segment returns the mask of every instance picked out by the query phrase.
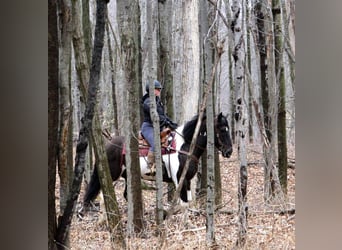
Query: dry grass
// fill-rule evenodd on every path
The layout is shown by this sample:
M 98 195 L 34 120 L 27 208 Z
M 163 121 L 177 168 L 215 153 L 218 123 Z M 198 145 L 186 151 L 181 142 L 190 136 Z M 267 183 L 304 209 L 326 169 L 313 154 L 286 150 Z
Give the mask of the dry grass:
M 247 199 L 249 215 L 248 220 L 247 242 L 244 249 L 295 249 L 295 214 L 279 214 L 279 211 L 295 209 L 295 169 L 288 169 L 288 192 L 287 201 L 280 204 L 275 201 L 270 204 L 265 204 L 263 200 L 263 173 L 261 148 L 254 146 L 248 146 L 248 190 Z M 192 202 L 189 209 L 185 212 L 174 215 L 165 223 L 165 237 L 155 236 L 156 226 L 154 213 L 155 209 L 155 192 L 147 189 L 143 192 L 144 202 L 144 219 L 145 226 L 144 237 L 134 237 L 126 240 L 127 249 L 169 249 L 173 250 L 188 249 L 210 249 L 207 245 L 206 236 L 206 223 L 205 206 L 200 205 L 199 201 Z M 232 249 L 236 242 L 238 229 L 236 211 L 238 207 L 237 189 L 239 165 L 236 149 L 231 158 L 227 159 L 221 158 L 221 166 L 223 203 L 215 214 L 215 234 L 216 244 L 212 249 Z M 112 249 L 108 232 L 105 226 L 98 223 L 99 213 L 88 213 L 81 221 L 75 216 L 73 220 L 70 235 L 71 249 Z M 122 195 L 124 186 L 123 180 L 119 180 L 116 184 L 115 188 L 121 212 L 123 224 L 127 223 L 127 204 Z M 293 149 L 289 154 L 291 158 L 295 158 Z M 83 198 L 83 188 L 80 197 Z M 154 185 L 152 182 L 147 184 Z

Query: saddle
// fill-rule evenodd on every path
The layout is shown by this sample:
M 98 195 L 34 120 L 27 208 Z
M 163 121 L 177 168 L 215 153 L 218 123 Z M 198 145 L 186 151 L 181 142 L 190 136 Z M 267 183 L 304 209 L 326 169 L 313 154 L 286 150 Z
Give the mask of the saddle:
M 160 139 L 162 151 L 162 154 L 169 154 L 173 152 L 177 152 L 175 150 L 175 142 L 174 138 L 175 134 L 170 128 L 164 128 L 160 133 Z M 138 138 L 139 142 L 139 155 L 142 156 L 147 156 L 148 152 L 150 146 L 148 142 L 143 136 L 140 130 L 139 132 Z

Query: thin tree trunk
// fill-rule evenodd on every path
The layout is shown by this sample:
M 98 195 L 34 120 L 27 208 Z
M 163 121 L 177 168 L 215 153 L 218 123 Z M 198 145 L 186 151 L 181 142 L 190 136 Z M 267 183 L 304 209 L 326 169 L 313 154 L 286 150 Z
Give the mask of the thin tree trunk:
M 141 8 L 141 36 L 142 60 L 141 64 L 142 76 L 142 87 L 144 88 L 147 82 L 154 79 L 162 80 L 157 77 L 161 76 L 157 73 L 160 73 L 159 57 L 159 41 L 158 6 L 158 1 L 149 1 L 141 0 L 139 1 Z
M 249 122 L 248 126 L 249 128 L 248 132 L 249 142 L 251 144 L 253 144 L 254 140 L 253 118 L 253 107 L 252 98 L 248 98 L 248 108 Z M 246 32 L 246 36 L 247 52 L 246 58 L 247 62 L 247 68 L 250 72 L 251 67 L 252 55 L 252 51 L 250 47 L 251 41 L 251 34 L 249 25 L 245 25 Z M 245 6 L 246 14 L 245 23 L 249 24 L 251 19 L 250 17 L 251 13 L 249 5 L 250 0 L 247 0 L 246 3 L 247 6 Z M 252 96 L 252 90 L 248 84 L 248 96 Z
M 127 115 L 124 120 L 125 131 L 126 150 L 127 184 L 128 206 L 128 235 L 131 237 L 134 231 L 141 232 L 143 228 L 143 215 L 141 183 L 141 175 L 139 162 L 138 145 L 136 138 L 139 128 L 139 119 L 140 115 L 138 107 L 139 107 L 139 91 L 140 87 L 139 82 L 141 81 L 139 71 L 140 64 L 139 57 L 139 52 L 140 42 L 139 35 L 136 31 L 140 25 L 140 13 L 138 1 L 134 0 L 126 1 L 118 2 L 117 5 L 119 15 L 118 20 L 121 24 L 119 28 L 120 30 L 121 46 L 124 75 L 124 83 L 126 84 L 127 92 L 125 100 L 126 105 L 125 110 Z
M 163 231 L 162 224 L 164 218 L 163 201 L 163 194 L 162 171 L 162 165 L 161 160 L 162 162 L 161 153 L 160 134 L 159 117 L 156 108 L 156 102 L 154 94 L 154 88 L 153 79 L 149 78 L 149 89 L 151 104 L 150 110 L 153 123 L 154 131 L 155 158 L 156 168 L 156 184 L 157 188 L 156 197 L 156 220 L 158 226 L 157 233 L 163 235 Z M 153 18 L 148 27 L 146 32 L 150 32 L 155 29 L 154 24 Z M 149 55 L 152 55 L 151 51 L 153 47 L 148 46 Z M 152 56 L 149 56 L 148 60 L 150 65 L 152 62 Z M 152 8 L 153 13 L 154 8 Z
M 163 102 L 166 109 L 165 110 L 169 117 L 173 118 L 175 120 L 173 105 L 173 91 L 172 93 L 173 85 L 171 69 L 171 31 L 172 33 L 171 26 L 171 15 L 172 17 L 171 1 L 159 1 L 158 7 L 159 17 L 159 27 L 160 41 L 159 39 L 160 47 L 159 60 L 158 75 L 158 79 L 162 82 L 163 90 L 161 94 L 161 98 Z
M 52 250 L 56 249 L 55 239 L 55 235 L 57 227 L 56 217 L 55 198 L 56 169 L 57 151 L 58 129 L 58 98 L 59 100 L 58 91 L 58 64 L 59 60 L 58 49 L 58 41 L 57 18 L 57 8 L 56 1 L 52 0 L 48 2 L 48 78 L 48 129 L 48 200 L 48 249 Z
M 173 104 L 173 90 L 172 71 L 171 44 L 171 37 L 172 29 L 171 31 L 172 13 L 172 1 L 159 1 L 158 7 L 159 19 L 160 50 L 159 57 L 158 78 L 162 82 L 163 90 L 161 94 L 161 99 L 163 102 L 165 107 L 165 111 L 168 115 L 172 119 L 177 122 L 175 115 Z M 167 193 L 168 197 L 168 201 L 172 201 L 172 199 L 174 192 L 174 183 L 168 183 L 168 191 Z
M 268 17 L 271 13 L 267 13 L 267 9 L 264 2 L 257 2 L 255 9 L 257 18 L 258 36 L 258 44 L 260 56 L 261 91 L 264 129 L 267 137 L 266 142 L 264 138 L 263 150 L 265 162 L 264 167 L 264 199 L 267 203 L 274 194 L 274 176 L 272 176 L 274 165 L 274 156 L 275 150 L 273 146 L 274 135 L 272 132 L 273 129 L 272 124 L 272 103 L 270 97 L 274 95 L 271 83 L 274 79 L 272 70 L 273 56 L 269 54 L 274 52 L 271 47 L 274 45 L 269 43 L 274 41 L 269 37 L 274 35 L 271 23 L 272 19 Z M 267 36 L 264 34 L 270 34 Z
M 234 35 L 234 51 L 233 55 L 235 64 L 235 98 L 236 96 L 234 119 L 235 117 L 236 130 L 235 130 L 238 147 L 238 152 L 240 163 L 239 183 L 238 184 L 239 215 L 238 236 L 236 244 L 237 247 L 241 248 L 245 245 L 247 236 L 247 204 L 246 206 L 247 198 L 247 166 L 246 143 L 246 136 L 248 129 L 248 123 L 247 104 L 245 98 L 246 85 L 245 82 L 245 59 L 246 55 L 243 23 L 244 13 L 243 9 L 244 1 L 240 2 L 241 1 L 234 0 L 231 7 L 233 15 L 232 31 Z
M 60 38 L 61 36 L 60 45 L 60 83 L 59 87 L 60 95 L 60 104 L 59 137 L 58 164 L 58 171 L 60 179 L 60 209 L 62 214 L 66 204 L 67 198 L 70 188 L 72 177 L 72 167 L 73 163 L 72 150 L 72 116 L 71 93 L 71 56 L 72 22 L 71 0 L 59 0 L 61 17 L 60 20 L 61 31 Z
M 115 87 L 115 75 L 114 60 L 113 49 L 111 45 L 111 42 L 109 29 L 110 23 L 109 19 L 106 20 L 108 20 L 106 24 L 107 39 L 108 51 L 109 55 L 109 59 L 111 74 L 111 84 L 112 90 L 113 116 L 113 124 L 114 128 L 117 128 L 118 126 L 117 113 L 117 104 L 115 92 L 116 92 Z
M 200 70 L 201 68 L 201 80 L 202 84 L 200 85 L 206 86 L 210 79 L 210 73 L 212 72 L 213 68 L 214 57 L 213 52 L 213 43 L 210 42 L 213 36 L 214 32 L 209 32 L 209 26 L 213 25 L 213 14 L 212 10 L 209 14 L 209 7 L 207 2 L 204 2 L 200 9 L 200 16 L 199 14 L 200 22 L 200 30 L 201 65 Z M 207 177 L 208 165 L 207 160 L 208 156 L 207 155 L 207 151 L 204 151 L 201 161 L 201 169 L 200 190 L 200 195 L 206 198 L 207 196 Z M 205 200 L 203 198 L 203 203 Z M 200 90 L 203 92 L 203 89 Z
M 206 108 L 206 115 L 207 137 L 207 188 L 206 211 L 206 236 L 208 248 L 215 244 L 215 232 L 214 217 L 215 195 L 215 169 L 214 163 L 215 165 L 214 148 L 214 125 L 213 102 L 213 98 L 212 87 L 208 92 L 208 96 Z
M 89 0 L 81 0 L 82 2 L 82 25 L 84 37 L 84 41 L 87 59 L 87 60 L 89 64 L 91 63 L 92 45 L 92 32 L 90 19 L 89 10 Z
M 278 83 L 279 90 L 278 109 L 278 159 L 279 179 L 283 192 L 287 194 L 287 146 L 286 123 L 286 110 L 285 105 L 286 91 L 284 70 L 283 57 L 283 31 L 282 33 L 283 22 L 281 13 L 282 9 L 281 0 L 273 0 L 273 5 L 272 9 L 274 21 L 275 47 L 275 69 L 277 73 L 276 79 Z
M 221 206 L 222 202 L 222 185 L 221 172 L 221 168 L 219 158 L 219 154 L 218 150 L 215 149 L 214 158 L 215 156 L 215 165 L 214 163 L 215 171 L 215 203 L 216 207 L 217 207 Z
M 75 62 L 75 66 L 77 74 L 79 81 L 78 88 L 80 91 L 80 106 L 83 113 L 84 111 L 87 95 L 87 90 L 89 81 L 90 63 L 90 58 L 88 58 L 88 53 L 91 53 L 91 48 L 87 48 L 86 44 L 88 39 L 85 36 L 84 32 L 87 30 L 88 32 L 92 31 L 89 29 L 81 29 L 87 23 L 86 20 L 87 15 L 84 12 L 82 17 L 81 14 L 82 6 L 81 1 L 83 0 L 72 0 L 73 31 L 73 42 Z M 85 181 L 88 185 L 93 168 L 93 156 L 92 152 L 93 144 L 91 137 L 89 141 L 89 146 L 87 149 L 87 161 L 85 165 Z M 89 6 L 84 8 L 85 11 Z M 89 2 L 84 4 L 89 5 Z M 89 12 L 88 14 L 88 20 L 89 18 Z
M 183 70 L 182 66 L 183 62 L 183 58 L 184 50 L 183 46 L 184 38 L 184 33 L 180 19 L 183 18 L 183 10 L 182 1 L 178 0 L 174 0 L 176 1 L 172 1 L 172 18 L 171 27 L 172 33 L 171 31 L 172 48 L 171 50 L 172 54 L 171 59 L 172 57 L 172 71 L 173 93 L 173 106 L 175 107 L 174 112 L 174 117 L 177 121 L 181 122 L 183 121 L 182 112 L 181 105 L 182 107 L 182 100 L 184 93 L 182 90 L 182 85 L 183 83 L 181 79 Z

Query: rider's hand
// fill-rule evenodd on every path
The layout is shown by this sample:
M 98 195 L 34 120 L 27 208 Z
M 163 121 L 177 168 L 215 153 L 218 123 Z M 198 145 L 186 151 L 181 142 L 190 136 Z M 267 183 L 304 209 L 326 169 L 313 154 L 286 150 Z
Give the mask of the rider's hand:
M 169 121 L 168 126 L 169 127 L 173 130 L 177 129 L 178 125 L 178 124 L 171 121 Z

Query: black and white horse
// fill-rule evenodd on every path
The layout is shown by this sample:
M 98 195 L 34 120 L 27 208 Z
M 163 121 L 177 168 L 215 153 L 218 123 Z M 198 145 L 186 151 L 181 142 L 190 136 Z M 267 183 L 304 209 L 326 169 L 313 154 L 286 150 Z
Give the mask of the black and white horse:
M 188 154 L 199 116 L 197 115 L 192 119 L 179 127 L 170 135 L 168 148 L 162 148 L 163 174 L 163 182 L 173 182 L 177 188 L 182 171 L 185 165 Z M 202 120 L 200 130 L 197 136 L 195 148 L 191 158 L 188 170 L 181 190 L 180 197 L 182 201 L 187 202 L 192 200 L 190 188 L 191 180 L 195 175 L 198 169 L 198 163 L 201 156 L 206 149 L 207 141 L 206 116 Z M 106 143 L 106 149 L 111 175 L 113 182 L 121 176 L 127 180 L 125 165 L 125 154 L 124 137 L 120 136 L 114 136 L 111 140 Z M 223 157 L 229 158 L 232 153 L 232 144 L 228 122 L 225 116 L 221 113 L 214 118 L 215 147 L 221 151 Z M 96 166 L 84 197 L 84 205 L 87 206 L 94 200 L 99 193 L 100 189 L 100 184 L 96 168 Z M 147 149 L 141 153 L 140 160 L 141 174 L 143 179 L 151 180 L 150 171 L 147 165 Z M 127 181 L 124 195 L 127 199 Z

